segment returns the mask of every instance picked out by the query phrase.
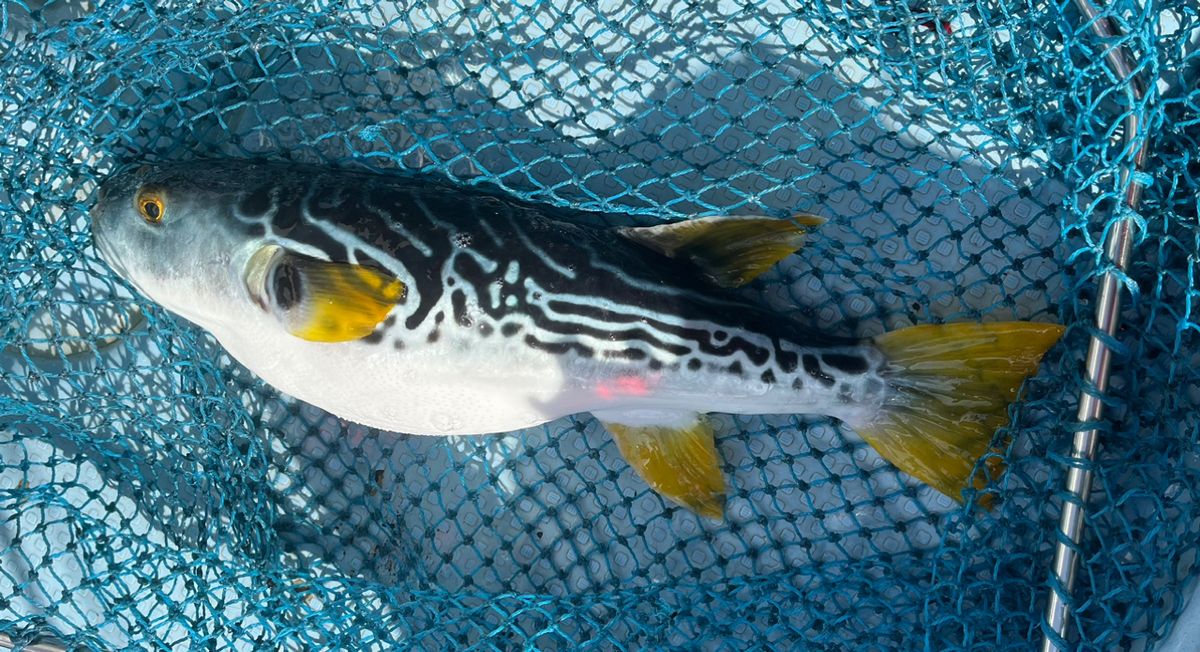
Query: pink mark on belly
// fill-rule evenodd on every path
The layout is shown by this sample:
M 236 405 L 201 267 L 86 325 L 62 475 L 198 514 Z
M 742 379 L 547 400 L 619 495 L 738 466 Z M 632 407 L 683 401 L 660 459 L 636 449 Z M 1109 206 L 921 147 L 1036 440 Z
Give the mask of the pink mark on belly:
M 637 396 L 644 396 L 649 393 L 649 385 L 645 378 L 637 376 L 622 376 L 617 381 L 618 388 L 626 395 Z
M 630 396 L 639 397 L 648 395 L 652 389 L 650 381 L 643 377 L 632 375 L 625 375 L 612 380 L 602 381 L 596 388 L 596 395 L 603 399 L 609 400 L 619 397 L 626 397 Z

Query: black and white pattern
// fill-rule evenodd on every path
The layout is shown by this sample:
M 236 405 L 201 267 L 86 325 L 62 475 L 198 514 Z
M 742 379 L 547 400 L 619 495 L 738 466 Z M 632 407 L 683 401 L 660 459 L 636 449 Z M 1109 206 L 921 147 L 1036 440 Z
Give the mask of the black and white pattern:
M 248 246 L 274 246 L 327 261 L 376 266 L 404 283 L 404 298 L 383 323 L 357 345 L 372 347 L 345 355 L 377 357 L 375 350 L 403 360 L 421 358 L 423 378 L 436 378 L 438 365 L 459 370 L 489 367 L 498 359 L 534 361 L 527 373 L 556 375 L 562 389 L 553 399 L 531 399 L 534 411 L 547 418 L 576 411 L 605 410 L 613 393 L 624 393 L 621 409 L 664 409 L 695 412 L 718 411 L 746 413 L 818 412 L 850 419 L 873 413 L 887 388 L 884 357 L 868 342 L 836 338 L 802 329 L 751 304 L 735 292 L 712 286 L 691 263 L 666 257 L 566 209 L 528 203 L 483 189 L 455 187 L 432 179 L 375 175 L 283 164 L 201 162 L 158 167 L 149 181 L 168 188 L 220 223 L 213 226 Z M 495 387 L 520 381 L 494 376 Z M 631 376 L 646 383 L 612 385 Z

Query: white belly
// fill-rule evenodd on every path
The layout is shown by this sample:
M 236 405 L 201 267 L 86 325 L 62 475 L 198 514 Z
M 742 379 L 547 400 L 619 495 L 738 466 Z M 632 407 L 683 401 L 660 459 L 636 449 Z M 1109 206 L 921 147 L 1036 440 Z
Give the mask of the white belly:
M 878 412 L 880 396 L 867 404 L 837 402 L 832 393 L 809 381 L 800 392 L 792 389 L 787 381 L 772 385 L 723 373 L 682 369 L 651 371 L 639 364 L 560 356 L 527 345 L 521 337 L 481 336 L 475 331 L 446 323 L 437 342 L 429 343 L 423 335 L 407 339 L 418 342 L 397 350 L 389 337 L 379 342 L 356 341 L 337 343 L 310 342 L 282 333 L 269 321 L 250 326 L 244 322 L 241 327 L 215 326 L 209 328 L 231 355 L 273 387 L 346 420 L 392 432 L 426 435 L 465 435 L 507 432 L 529 427 L 575 413 L 598 412 L 608 416 L 647 410 L 662 413 L 722 412 L 740 414 L 810 413 L 831 415 L 857 424 Z
M 485 346 L 471 345 L 446 338 L 437 343 L 397 350 L 390 342 L 372 344 L 363 342 L 319 343 L 275 334 L 261 336 L 222 329 L 214 334 L 231 355 L 266 382 L 288 394 L 352 422 L 394 432 L 428 435 L 456 435 L 504 432 L 537 425 L 571 413 L 563 400 L 564 373 L 554 356 L 519 344 L 503 345 L 495 338 Z

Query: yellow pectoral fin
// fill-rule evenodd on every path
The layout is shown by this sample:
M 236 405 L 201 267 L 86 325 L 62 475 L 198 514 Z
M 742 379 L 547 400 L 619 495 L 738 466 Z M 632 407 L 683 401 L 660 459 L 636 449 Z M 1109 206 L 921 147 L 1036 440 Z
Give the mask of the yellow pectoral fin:
M 371 334 L 405 295 L 405 285 L 385 271 L 360 265 L 329 262 L 297 257 L 289 262 L 295 265 L 303 290 L 300 302 L 288 312 L 285 322 L 289 333 L 305 340 L 319 342 L 342 342 L 356 340 Z
M 725 484 L 720 468 L 712 428 L 698 415 L 693 423 L 680 427 L 656 426 L 630 426 L 608 422 L 603 423 L 611 434 L 624 458 L 655 491 L 708 518 L 721 519 L 723 515 Z

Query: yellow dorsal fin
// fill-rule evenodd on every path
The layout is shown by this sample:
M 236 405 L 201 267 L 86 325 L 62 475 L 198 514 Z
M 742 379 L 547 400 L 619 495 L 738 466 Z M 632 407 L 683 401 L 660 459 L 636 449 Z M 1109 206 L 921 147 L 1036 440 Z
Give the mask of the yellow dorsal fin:
M 725 485 L 715 445 L 713 431 L 707 420 L 699 415 L 691 415 L 691 422 L 676 426 L 633 426 L 604 421 L 604 425 L 612 435 L 623 457 L 656 492 L 708 518 L 721 519 L 723 515 Z
M 805 234 L 824 223 L 824 219 L 817 216 L 802 214 L 787 220 L 755 216 L 709 217 L 647 227 L 634 227 L 619 229 L 622 235 L 668 257 L 688 259 L 704 271 L 711 281 L 720 287 L 737 287 L 750 282 L 802 246 Z

